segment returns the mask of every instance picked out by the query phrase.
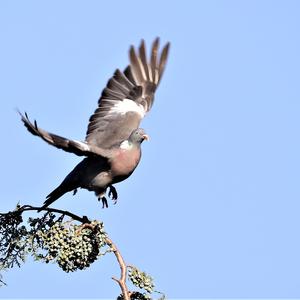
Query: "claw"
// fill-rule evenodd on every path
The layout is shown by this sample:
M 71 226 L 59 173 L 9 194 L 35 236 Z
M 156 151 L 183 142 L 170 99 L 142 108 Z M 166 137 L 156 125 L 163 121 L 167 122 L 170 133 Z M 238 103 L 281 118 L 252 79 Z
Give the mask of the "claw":
M 118 195 L 116 188 L 112 185 L 109 186 L 109 191 L 108 195 L 114 202 L 115 205 L 117 203 Z
M 98 201 L 100 201 L 101 199 L 102 203 L 102 208 L 105 209 L 103 208 L 108 208 L 108 202 L 105 196 L 100 196 L 102 197 L 98 197 Z

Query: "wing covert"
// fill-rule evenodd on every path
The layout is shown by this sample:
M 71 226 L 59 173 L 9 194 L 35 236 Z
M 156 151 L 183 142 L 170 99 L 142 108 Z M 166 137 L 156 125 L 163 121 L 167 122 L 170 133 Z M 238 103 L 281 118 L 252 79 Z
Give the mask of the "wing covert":
M 105 87 L 98 102 L 98 107 L 90 118 L 86 138 L 86 143 L 103 148 L 108 149 L 128 138 L 132 131 L 137 128 L 145 115 L 151 108 L 154 100 L 154 94 L 162 76 L 167 59 L 170 43 L 165 45 L 160 55 L 158 55 L 159 42 L 159 38 L 156 38 L 152 46 L 150 59 L 147 61 L 145 42 L 142 40 L 137 53 L 133 46 L 130 47 L 129 54 L 130 64 L 123 72 L 117 69 L 114 74 Z
M 85 142 L 74 140 L 69 139 L 46 131 L 38 127 L 37 122 L 32 123 L 29 119 L 27 113 L 25 113 L 25 116 L 19 112 L 22 121 L 29 132 L 36 136 L 41 138 L 49 144 L 59 149 L 75 154 L 79 156 L 88 156 L 99 155 L 105 158 L 110 158 L 111 154 L 108 150 L 102 149 L 96 146 L 89 145 Z

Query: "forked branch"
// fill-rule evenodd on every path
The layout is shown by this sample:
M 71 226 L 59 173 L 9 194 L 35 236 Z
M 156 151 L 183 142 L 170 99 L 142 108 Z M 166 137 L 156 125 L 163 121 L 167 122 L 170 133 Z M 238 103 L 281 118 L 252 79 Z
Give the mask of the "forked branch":
M 86 216 L 82 216 L 82 217 L 68 211 L 52 208 L 46 207 L 44 208 L 35 206 L 27 205 L 22 205 L 24 206 L 19 206 L 13 211 L 6 213 L 0 213 L 1 216 L 15 216 L 13 217 L 20 216 L 23 212 L 32 211 L 38 211 L 36 212 L 44 211 L 48 213 L 56 213 L 61 214 L 61 217 L 67 216 L 76 221 L 82 223 L 80 231 L 85 228 L 89 228 L 93 229 L 93 223 Z M 112 279 L 118 283 L 121 290 L 122 294 L 124 300 L 130 300 L 130 292 L 129 292 L 126 284 L 127 276 L 127 268 L 124 260 L 120 252 L 116 246 L 110 238 L 106 236 L 104 240 L 105 244 L 109 247 L 114 254 L 118 262 L 121 272 L 120 278 L 118 279 L 114 277 Z M 2 281 L 0 277 L 0 282 Z
M 118 283 L 122 292 L 123 298 L 125 300 L 130 300 L 130 297 L 128 289 L 126 284 L 127 272 L 127 267 L 125 262 L 121 254 L 115 244 L 108 238 L 107 237 L 106 241 L 108 245 L 109 245 L 118 261 L 121 270 L 121 274 L 120 279 L 113 277 L 111 278 L 114 280 Z

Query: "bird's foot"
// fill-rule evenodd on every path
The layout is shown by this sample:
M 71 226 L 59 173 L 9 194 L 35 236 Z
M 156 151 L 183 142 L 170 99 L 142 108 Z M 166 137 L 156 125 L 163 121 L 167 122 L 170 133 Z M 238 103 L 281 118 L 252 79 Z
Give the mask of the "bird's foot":
M 105 196 L 100 196 L 99 198 L 98 196 L 98 201 L 102 201 L 102 208 L 105 209 L 103 208 L 108 208 L 108 202 Z
M 114 205 L 115 204 L 117 203 L 118 195 L 116 188 L 112 185 L 110 185 L 109 188 L 108 196 L 114 201 Z

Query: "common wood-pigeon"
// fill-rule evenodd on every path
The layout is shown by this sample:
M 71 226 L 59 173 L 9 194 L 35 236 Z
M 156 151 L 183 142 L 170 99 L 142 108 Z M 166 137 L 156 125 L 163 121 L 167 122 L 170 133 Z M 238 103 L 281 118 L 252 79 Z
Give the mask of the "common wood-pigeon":
M 65 151 L 81 156 L 86 156 L 66 177 L 59 186 L 48 195 L 42 208 L 46 207 L 66 193 L 72 191 L 76 193 L 78 188 L 94 191 L 99 200 L 107 207 L 106 191 L 109 187 L 109 196 L 116 201 L 118 196 L 113 184 L 123 181 L 131 175 L 139 163 L 141 156 L 141 144 L 147 136 L 144 130 L 138 127 L 145 114 L 151 109 L 154 99 L 154 94 L 162 76 L 167 60 L 169 48 L 169 42 L 165 45 L 160 54 L 158 53 L 159 43 L 159 37 L 153 43 L 151 51 L 150 60 L 147 60 L 145 44 L 142 40 L 137 52 L 132 45 L 129 51 L 130 64 L 123 72 L 117 69 L 105 87 L 98 102 L 98 107 L 90 117 L 85 141 L 72 140 L 50 133 L 38 127 L 37 122 L 31 122 L 26 113 L 20 117 L 30 133 L 40 137 L 49 144 Z

